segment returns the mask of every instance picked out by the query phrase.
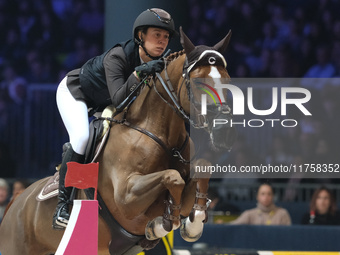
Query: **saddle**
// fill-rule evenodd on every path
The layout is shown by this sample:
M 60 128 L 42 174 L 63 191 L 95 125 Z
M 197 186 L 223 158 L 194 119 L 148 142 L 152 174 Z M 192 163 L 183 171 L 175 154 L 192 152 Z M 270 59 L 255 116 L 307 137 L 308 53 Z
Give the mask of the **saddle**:
M 59 177 L 59 172 L 56 172 L 53 176 L 49 177 L 48 181 L 39 193 L 36 198 L 36 200 L 40 202 L 43 201 L 47 200 L 58 195 Z
M 85 159 L 85 163 L 94 162 L 102 149 L 105 143 L 109 133 L 110 127 L 110 122 L 104 118 L 110 118 L 114 115 L 115 111 L 114 106 L 108 106 L 102 113 L 100 118 L 96 118 L 91 121 L 90 126 L 90 135 L 88 144 L 86 150 Z M 57 170 L 55 174 L 49 178 L 45 185 L 39 193 L 36 198 L 37 201 L 44 201 L 49 199 L 58 195 L 59 179 L 59 166 L 57 166 Z

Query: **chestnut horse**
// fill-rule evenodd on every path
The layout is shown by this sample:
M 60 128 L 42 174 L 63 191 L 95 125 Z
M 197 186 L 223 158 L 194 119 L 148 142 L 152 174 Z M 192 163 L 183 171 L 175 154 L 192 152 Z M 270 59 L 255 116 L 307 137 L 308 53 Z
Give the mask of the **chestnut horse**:
M 97 159 L 99 163 L 98 192 L 112 218 L 132 237 L 138 237 L 131 247 L 116 247 L 120 242 L 111 227 L 103 217 L 99 217 L 98 254 L 135 254 L 145 249 L 152 248 L 157 241 L 171 231 L 181 227 L 181 236 L 188 241 L 195 241 L 201 236 L 206 216 L 209 175 L 201 178 L 190 178 L 190 158 L 192 154 L 193 142 L 188 136 L 185 125 L 188 121 L 195 127 L 204 127 L 214 139 L 213 125 L 203 125 L 197 106 L 190 101 L 199 101 L 203 92 L 190 82 L 190 78 L 222 78 L 229 79 L 225 60 L 221 53 L 225 50 L 229 42 L 231 33 L 213 47 L 201 46 L 195 47 L 180 28 L 183 51 L 172 54 L 165 59 L 166 67 L 158 78 L 152 80 L 140 90 L 140 94 L 128 109 L 111 119 L 110 135 L 104 148 Z M 52 218 L 57 202 L 56 197 L 42 202 L 37 202 L 36 197 L 47 181 L 46 177 L 31 185 L 13 203 L 6 214 L 0 227 L 0 254 L 5 255 L 47 255 L 55 253 L 64 231 L 52 229 Z M 219 147 L 229 147 L 231 142 L 227 134 L 224 141 L 220 138 L 211 140 L 220 143 L 215 145 Z M 77 199 L 86 199 L 85 191 L 80 191 L 77 195 Z M 215 115 L 220 114 L 223 109 L 215 107 Z M 205 160 L 199 159 L 197 164 L 206 164 Z M 190 106 L 197 115 L 190 114 Z M 231 131 L 227 129 L 222 132 L 226 134 Z

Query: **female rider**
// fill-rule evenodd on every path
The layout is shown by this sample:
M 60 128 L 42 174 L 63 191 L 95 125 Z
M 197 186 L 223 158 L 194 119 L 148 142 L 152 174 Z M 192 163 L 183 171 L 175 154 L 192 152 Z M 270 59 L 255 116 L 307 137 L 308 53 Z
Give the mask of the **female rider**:
M 106 106 L 111 105 L 116 107 L 131 93 L 142 78 L 162 71 L 164 67 L 164 62 L 161 58 L 166 48 L 171 37 L 176 34 L 174 22 L 169 13 L 161 9 L 153 8 L 142 12 L 136 19 L 133 26 L 133 39 L 118 44 L 102 54 L 89 60 L 79 69 L 74 70 L 68 73 L 58 86 L 56 98 L 59 111 L 69 136 L 70 142 L 65 145 L 62 162 L 59 172 L 59 190 L 57 207 L 53 217 L 53 228 L 60 229 L 66 227 L 70 216 L 69 213 L 70 195 L 72 191 L 71 187 L 65 188 L 64 184 L 67 167 L 66 163 L 72 161 L 80 163 L 84 163 L 84 156 L 89 136 L 89 129 L 88 112 L 91 108 L 92 113 L 102 111 Z

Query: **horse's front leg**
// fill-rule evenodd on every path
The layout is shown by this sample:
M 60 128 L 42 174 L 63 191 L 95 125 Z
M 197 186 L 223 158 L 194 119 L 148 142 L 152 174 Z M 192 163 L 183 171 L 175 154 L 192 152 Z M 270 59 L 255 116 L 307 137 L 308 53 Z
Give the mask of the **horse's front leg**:
M 125 193 L 125 199 L 122 205 L 126 209 L 125 213 L 131 218 L 145 212 L 156 200 L 161 192 L 165 190 L 169 190 L 169 193 L 166 203 L 164 215 L 157 217 L 148 223 L 145 233 L 147 238 L 150 240 L 154 240 L 162 237 L 169 233 L 171 230 L 180 226 L 180 220 L 181 198 L 185 183 L 178 171 L 171 169 L 166 170 L 146 175 L 135 174 L 129 177 L 127 183 Z M 133 211 L 135 215 L 130 215 Z
M 172 230 L 176 229 L 180 227 L 180 221 L 181 199 L 183 190 L 185 186 L 185 182 L 182 178 L 177 170 L 165 170 L 170 171 L 168 175 L 165 175 L 163 179 L 163 183 L 169 192 L 167 200 L 165 201 L 166 205 L 165 210 L 163 216 L 159 216 L 149 222 L 146 227 L 145 232 L 146 237 L 150 240 L 154 240 L 165 236 Z
M 180 232 L 183 239 L 189 242 L 193 242 L 199 239 L 203 232 L 203 225 L 207 222 L 208 216 L 207 210 L 209 205 L 210 200 L 207 198 L 208 192 L 210 176 L 211 174 L 207 173 L 193 178 L 197 178 L 195 201 L 189 216 L 183 219 Z M 203 160 L 198 160 L 196 164 L 201 164 L 210 165 L 209 161 Z

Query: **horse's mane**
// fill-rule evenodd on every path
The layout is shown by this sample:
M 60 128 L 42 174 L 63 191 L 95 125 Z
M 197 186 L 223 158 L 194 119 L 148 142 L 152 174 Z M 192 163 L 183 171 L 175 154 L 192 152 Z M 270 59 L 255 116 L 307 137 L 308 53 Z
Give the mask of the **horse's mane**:
M 184 54 L 185 54 L 185 50 L 183 48 L 183 50 L 176 52 L 175 52 L 171 54 L 167 57 L 164 59 L 168 62 L 170 62 L 176 59 Z

